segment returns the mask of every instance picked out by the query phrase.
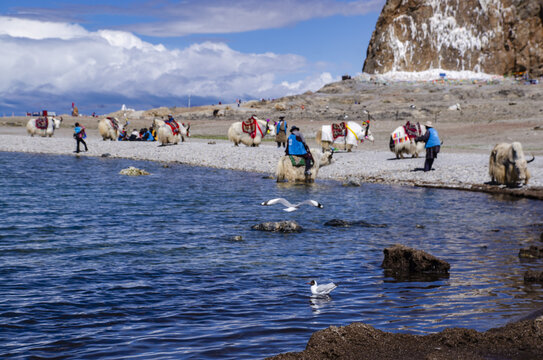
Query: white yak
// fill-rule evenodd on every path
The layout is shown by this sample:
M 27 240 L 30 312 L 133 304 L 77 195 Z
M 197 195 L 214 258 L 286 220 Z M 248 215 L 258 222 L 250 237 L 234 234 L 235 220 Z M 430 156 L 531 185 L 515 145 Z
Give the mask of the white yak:
M 420 152 L 424 151 L 425 147 L 425 142 L 420 142 L 416 143 L 414 138 L 410 138 L 407 133 L 405 126 L 398 126 L 391 134 L 389 145 L 390 150 L 396 154 L 396 158 L 404 158 L 403 154 L 413 155 L 411 157 L 417 157 Z M 416 125 L 420 128 L 416 136 L 423 136 L 426 132 L 426 126 L 419 124 Z M 405 125 L 409 127 L 409 122 Z
M 311 174 L 309 175 L 305 175 L 305 166 L 293 166 L 290 156 L 286 155 L 281 157 L 277 165 L 276 174 L 276 178 L 277 182 L 287 181 L 288 182 L 296 182 L 311 183 L 315 181 L 320 167 L 328 165 L 332 163 L 333 151 L 328 150 L 321 154 L 318 150 L 312 148 L 311 152 L 314 158 L 314 163 L 310 170 Z M 302 158 L 294 156 L 294 161 L 298 163 Z M 319 154 L 319 158 L 317 159 L 317 154 Z
M 117 140 L 127 124 L 125 121 L 125 124 L 121 124 L 119 120 L 113 117 L 108 117 L 100 120 L 98 126 L 99 133 L 102 137 L 104 141 L 108 139 L 113 140 L 111 141 Z
M 527 184 L 530 178 L 530 172 L 528 171 L 527 164 L 533 161 L 535 157 L 528 161 L 526 161 L 522 148 L 521 143 L 517 142 L 510 143 L 501 143 L 496 145 L 492 151 L 489 160 L 489 173 L 492 182 L 505 185 L 509 187 L 515 187 L 523 183 Z
M 322 147 L 323 152 L 330 149 L 331 145 L 338 149 L 346 150 L 351 153 L 353 146 L 358 146 L 358 141 L 363 142 L 366 140 L 373 142 L 374 138 L 369 129 L 370 126 L 368 122 L 365 128 L 353 121 L 345 122 L 345 134 L 337 137 L 334 140 L 332 132 L 332 125 L 323 125 L 321 129 L 317 131 L 315 139 L 318 145 Z
M 157 139 L 160 143 L 162 147 L 168 144 L 178 144 L 180 141 L 185 142 L 185 136 L 189 138 L 190 122 L 186 128 L 184 124 L 175 121 L 179 126 L 179 134 L 174 134 L 171 127 L 167 125 L 165 121 L 157 119 L 154 119 L 152 126 L 156 129 L 158 128 L 157 133 Z
M 264 136 L 269 133 L 271 134 L 275 134 L 275 125 L 268 121 L 260 120 L 256 116 L 252 116 L 256 121 L 256 128 L 254 132 L 254 138 L 248 133 L 243 131 L 243 126 L 242 121 L 236 122 L 231 125 L 228 130 L 228 139 L 233 142 L 235 146 L 238 146 L 240 142 L 248 146 L 259 146 Z
M 53 117 L 41 117 L 39 118 L 34 118 L 29 120 L 26 127 L 27 131 L 30 136 L 39 135 L 43 137 L 52 137 L 54 133 L 55 129 L 59 129 L 63 118 L 58 119 Z

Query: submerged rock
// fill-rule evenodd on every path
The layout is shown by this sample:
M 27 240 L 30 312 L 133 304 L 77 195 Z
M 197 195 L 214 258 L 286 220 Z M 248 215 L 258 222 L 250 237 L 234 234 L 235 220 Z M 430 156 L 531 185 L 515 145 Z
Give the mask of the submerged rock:
M 304 230 L 299 224 L 294 221 L 282 221 L 280 222 L 267 222 L 252 226 L 252 229 L 261 231 L 278 232 L 290 233 L 291 232 L 300 232 Z
M 543 270 L 542 272 L 530 270 L 528 271 L 526 271 L 524 275 L 524 282 L 530 283 L 531 282 L 543 282 Z
M 531 245 L 528 249 L 520 249 L 519 253 L 519 257 L 522 258 L 530 258 L 534 259 L 543 258 L 543 249 L 539 247 Z
M 349 221 L 338 219 L 333 219 L 324 223 L 325 226 L 340 227 L 350 227 L 354 226 L 363 227 L 367 227 L 384 228 L 388 226 L 389 225 L 383 224 L 374 224 L 361 220 L 353 221 Z
M 142 169 L 139 169 L 131 166 L 131 167 L 124 169 L 121 170 L 119 174 L 123 175 L 134 176 L 150 175 L 150 173 Z
M 423 251 L 407 247 L 407 246 L 397 244 L 384 250 L 384 259 L 381 265 L 385 269 L 397 274 L 403 275 L 431 273 L 438 274 L 448 274 L 450 267 L 449 263 Z

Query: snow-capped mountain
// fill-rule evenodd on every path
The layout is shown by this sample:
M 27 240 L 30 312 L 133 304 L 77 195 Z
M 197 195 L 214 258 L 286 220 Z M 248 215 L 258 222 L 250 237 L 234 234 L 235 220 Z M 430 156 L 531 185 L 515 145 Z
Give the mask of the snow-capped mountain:
M 512 72 L 527 71 L 532 76 L 543 76 L 543 0 L 387 0 L 378 21 L 367 51 L 363 72 L 373 74 L 394 71 L 423 71 L 431 69 L 483 72 L 482 73 L 504 75 Z

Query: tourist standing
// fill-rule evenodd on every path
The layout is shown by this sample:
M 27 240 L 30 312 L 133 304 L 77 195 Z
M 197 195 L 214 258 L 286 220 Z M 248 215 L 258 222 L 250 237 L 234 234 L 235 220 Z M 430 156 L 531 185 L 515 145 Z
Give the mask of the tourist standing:
M 74 137 L 76 140 L 76 151 L 74 152 L 79 153 L 80 151 L 80 143 L 82 143 L 85 147 L 85 151 L 88 151 L 87 145 L 85 141 L 84 142 L 84 138 L 86 138 L 85 128 L 82 126 L 77 122 L 75 124 L 74 133 Z
M 284 116 L 279 116 L 279 121 L 276 127 L 276 140 L 278 149 L 281 145 L 285 148 L 286 147 L 287 135 L 286 137 L 287 128 L 288 126 Z
M 432 170 L 432 165 L 437 155 L 440 151 L 440 147 L 441 143 L 438 134 L 437 130 L 435 130 L 431 121 L 427 121 L 425 124 L 427 130 L 425 134 L 415 139 L 416 143 L 421 141 L 426 143 L 425 147 L 426 149 L 426 158 L 424 168 L 425 172 Z

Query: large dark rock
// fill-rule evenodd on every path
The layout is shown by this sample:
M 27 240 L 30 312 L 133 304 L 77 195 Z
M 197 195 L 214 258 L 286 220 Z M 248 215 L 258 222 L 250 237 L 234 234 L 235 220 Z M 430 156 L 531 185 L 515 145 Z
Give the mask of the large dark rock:
M 353 221 L 349 221 L 338 219 L 333 219 L 324 223 L 325 226 L 340 227 L 350 227 L 354 226 L 363 227 L 371 227 L 384 228 L 388 226 L 385 224 L 374 224 L 361 220 Z
M 424 71 L 430 69 L 481 71 L 485 73 L 502 75 L 520 71 L 528 71 L 533 78 L 543 75 L 543 0 L 497 0 L 491 1 L 469 0 L 387 0 L 378 20 L 368 48 L 363 71 L 372 74 L 393 71 Z
M 448 274 L 450 267 L 449 263 L 423 251 L 410 248 L 399 244 L 384 249 L 384 259 L 381 266 L 394 274 L 405 275 L 430 273 L 437 274 Z
M 291 232 L 300 232 L 304 230 L 299 224 L 294 221 L 282 221 L 280 222 L 267 222 L 252 226 L 252 229 L 261 231 L 278 232 L 290 233 Z
M 520 249 L 519 253 L 519 257 L 522 258 L 532 258 L 534 259 L 543 258 L 543 248 L 531 245 L 528 249 Z
M 281 360 L 302 359 L 306 360 L 317 359 L 352 359 L 362 360 L 366 359 L 385 360 L 458 359 L 543 359 L 543 316 L 535 319 L 521 321 L 483 332 L 461 328 L 451 328 L 438 333 L 424 336 L 398 333 L 389 333 L 378 330 L 369 325 L 361 323 L 353 323 L 344 327 L 332 327 L 313 333 L 304 351 L 297 353 L 293 352 L 278 355 L 269 359 Z

